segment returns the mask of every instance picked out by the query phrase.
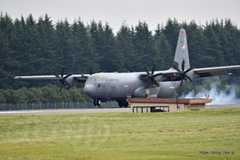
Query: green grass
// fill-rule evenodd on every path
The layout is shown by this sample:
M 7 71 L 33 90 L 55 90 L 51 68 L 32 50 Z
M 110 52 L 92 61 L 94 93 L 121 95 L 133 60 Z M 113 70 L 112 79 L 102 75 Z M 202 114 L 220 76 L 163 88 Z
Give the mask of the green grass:
M 219 160 L 224 159 L 240 159 L 240 109 L 220 109 L 218 110 L 207 110 L 191 112 L 171 113 L 105 113 L 49 115 L 22 115 L 0 116 L 0 160 L 94 160 L 106 160 L 110 159 L 119 160 L 145 160 L 149 159 L 153 160 L 166 159 L 182 159 L 186 160 L 191 159 L 215 159 Z

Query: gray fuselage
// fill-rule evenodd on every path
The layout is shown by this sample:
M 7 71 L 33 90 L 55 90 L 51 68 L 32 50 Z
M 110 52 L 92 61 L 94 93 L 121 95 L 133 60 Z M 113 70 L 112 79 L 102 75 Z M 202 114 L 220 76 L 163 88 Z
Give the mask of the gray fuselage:
M 102 101 L 112 100 L 125 99 L 128 97 L 140 97 L 153 96 L 169 98 L 174 96 L 177 88 L 179 87 L 180 82 L 163 82 L 159 83 L 159 87 L 150 87 L 146 85 L 143 81 L 139 79 L 139 76 L 145 72 L 132 72 L 130 73 L 97 73 L 90 76 L 87 80 L 83 89 L 84 92 L 89 96 L 94 99 L 99 99 Z

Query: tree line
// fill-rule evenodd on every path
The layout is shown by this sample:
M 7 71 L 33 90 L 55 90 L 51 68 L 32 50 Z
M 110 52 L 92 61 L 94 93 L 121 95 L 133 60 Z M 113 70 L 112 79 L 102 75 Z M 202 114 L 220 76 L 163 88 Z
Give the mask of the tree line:
M 180 23 L 175 19 L 169 19 L 165 25 L 158 25 L 154 31 L 150 30 L 146 22 L 140 22 L 135 26 L 122 25 L 118 31 L 114 34 L 111 27 L 106 23 L 93 21 L 89 24 L 86 24 L 80 19 L 70 24 L 67 20 L 60 21 L 54 24 L 48 14 L 35 20 L 31 14 L 27 18 L 22 17 L 13 19 L 6 14 L 0 14 L 0 89 L 16 89 L 24 86 L 29 87 L 40 86 L 47 83 L 41 82 L 41 83 L 33 81 L 29 82 L 21 81 L 14 81 L 12 76 L 19 75 L 50 74 L 59 74 L 64 67 L 66 73 L 83 73 L 106 72 L 119 71 L 117 72 L 144 71 L 148 70 L 154 65 L 158 70 L 165 69 L 171 66 L 173 59 L 179 31 L 181 27 L 185 28 L 188 35 L 188 41 L 191 67 L 202 67 L 222 65 L 230 65 L 239 64 L 240 60 L 240 29 L 228 19 L 222 20 L 215 20 L 202 25 L 198 25 L 193 21 L 189 23 Z
M 31 14 L 25 18 L 13 19 L 6 14 L 0 14 L 0 66 L 1 88 L 7 87 L 11 87 L 9 78 L 15 75 L 48 74 L 58 74 L 64 67 L 68 73 L 92 73 L 102 71 L 143 71 L 155 64 L 157 69 L 167 69 L 172 63 L 179 31 L 180 27 L 184 27 L 187 30 L 191 65 L 194 67 L 199 67 L 236 64 L 240 63 L 240 30 L 229 20 L 216 20 L 202 25 L 198 25 L 193 21 L 189 23 L 180 23 L 173 19 L 169 19 L 165 26 L 158 25 L 155 31 L 150 31 L 146 22 L 140 22 L 136 27 L 123 25 L 115 35 L 110 26 L 106 23 L 92 21 L 90 24 L 84 24 L 80 19 L 71 24 L 66 20 L 58 22 L 55 25 L 47 14 L 36 21 Z
M 83 94 L 81 92 L 78 87 L 74 87 L 68 90 L 62 89 L 55 85 L 45 85 L 47 86 L 39 87 L 32 87 L 28 88 L 24 87 L 17 89 L 0 89 L 0 104 L 10 104 L 31 103 L 50 102 L 79 102 L 90 101 L 90 99 Z

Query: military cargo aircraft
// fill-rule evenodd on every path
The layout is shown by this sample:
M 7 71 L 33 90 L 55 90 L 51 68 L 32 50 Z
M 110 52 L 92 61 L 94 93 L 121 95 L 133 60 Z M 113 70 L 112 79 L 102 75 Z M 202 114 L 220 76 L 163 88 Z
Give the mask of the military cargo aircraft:
M 188 47 L 186 32 L 183 28 L 180 29 L 173 65 L 167 70 L 159 71 L 155 71 L 154 68 L 150 71 L 144 72 L 134 72 L 120 73 L 116 72 L 106 73 L 82 74 L 63 74 L 57 75 L 43 75 L 21 76 L 15 76 L 15 79 L 22 79 L 29 80 L 33 79 L 38 80 L 58 80 L 67 88 L 71 87 L 75 82 L 83 82 L 84 84 L 83 92 L 93 99 L 94 105 L 100 105 L 100 102 L 110 101 L 113 100 L 117 101 L 120 107 L 124 107 L 128 106 L 127 97 L 147 97 L 152 96 L 164 98 L 170 98 L 175 96 L 176 90 L 186 82 L 191 81 L 196 78 L 213 76 L 222 75 L 232 70 L 240 69 L 240 65 L 224 66 L 201 68 L 191 68 L 189 60 Z

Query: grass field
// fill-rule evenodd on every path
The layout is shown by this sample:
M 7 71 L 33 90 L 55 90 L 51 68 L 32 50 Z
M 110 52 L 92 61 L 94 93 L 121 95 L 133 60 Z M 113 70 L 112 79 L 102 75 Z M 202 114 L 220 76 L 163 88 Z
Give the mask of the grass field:
M 208 110 L 191 112 L 171 113 L 89 113 L 54 115 L 16 115 L 0 116 L 0 160 L 94 160 L 107 160 L 111 159 L 116 160 L 145 160 L 149 159 L 153 160 L 166 159 L 215 159 L 219 160 L 224 159 L 240 159 L 240 109 L 221 109 L 217 110 Z

